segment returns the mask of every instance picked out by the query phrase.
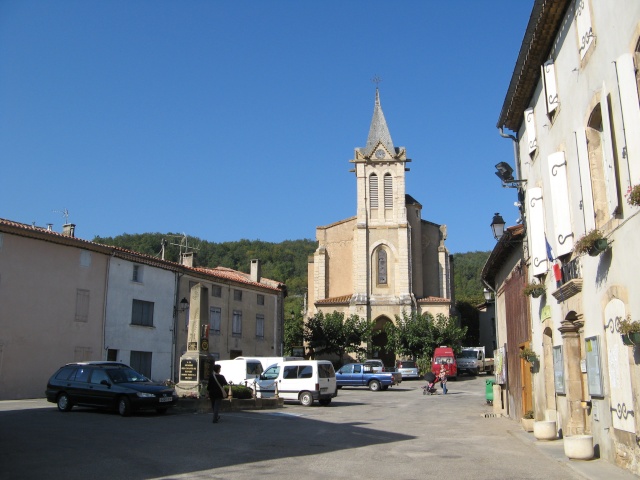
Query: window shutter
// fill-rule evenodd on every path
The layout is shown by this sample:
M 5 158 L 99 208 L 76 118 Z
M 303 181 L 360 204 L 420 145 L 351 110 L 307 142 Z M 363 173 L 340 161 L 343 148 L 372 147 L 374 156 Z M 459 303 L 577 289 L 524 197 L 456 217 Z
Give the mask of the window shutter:
M 554 62 L 550 60 L 543 65 L 543 74 L 546 97 L 547 114 L 550 114 L 558 107 L 558 96 L 555 75 L 555 69 Z
M 626 141 L 626 158 L 630 172 L 630 184 L 633 185 L 640 183 L 640 112 L 638 91 L 636 80 L 634 60 L 632 54 L 625 54 L 618 58 L 616 65 L 618 77 Z
M 535 124 L 534 111 L 533 107 L 529 109 L 525 110 L 524 114 L 528 144 L 529 154 L 533 153 L 537 148 L 537 142 Z
M 392 178 L 390 174 L 386 174 L 384 177 L 384 204 L 385 208 L 393 208 L 393 195 L 392 182 Z
M 373 174 L 369 177 L 370 203 L 370 208 L 378 208 L 378 179 L 377 175 Z
M 603 137 L 602 154 L 605 182 L 607 193 L 607 198 L 609 206 L 609 213 L 612 217 L 619 207 L 618 198 L 618 192 L 613 152 L 612 133 L 609 113 L 608 92 L 603 81 L 600 106 L 601 104 L 601 109 L 603 132 Z
M 585 233 L 595 228 L 595 215 L 593 203 L 593 197 L 591 183 L 591 177 L 587 143 L 586 138 L 586 130 L 580 129 L 576 134 L 576 145 L 578 157 L 582 198 L 582 205 L 585 228 Z
M 586 53 L 593 42 L 593 33 L 589 6 L 589 2 L 584 0 L 576 0 L 575 7 L 576 23 L 578 38 L 580 58 L 583 59 Z
M 561 256 L 571 252 L 573 248 L 573 235 L 571 223 L 570 206 L 570 201 L 567 180 L 567 164 L 564 152 L 556 152 L 548 156 L 548 166 L 550 186 L 549 194 L 553 217 L 554 233 L 554 239 L 548 238 L 556 256 Z
M 540 275 L 546 273 L 548 268 L 547 262 L 544 222 L 544 207 L 541 188 L 536 187 L 528 190 L 526 198 L 526 205 L 529 212 L 529 235 L 531 243 L 532 270 L 534 275 Z

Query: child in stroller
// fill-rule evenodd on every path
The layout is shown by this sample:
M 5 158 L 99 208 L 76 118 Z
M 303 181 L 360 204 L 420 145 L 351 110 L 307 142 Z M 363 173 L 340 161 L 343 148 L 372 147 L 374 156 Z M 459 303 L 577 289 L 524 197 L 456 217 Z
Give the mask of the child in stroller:
M 422 387 L 423 391 L 423 395 L 428 395 L 426 394 L 432 395 L 436 394 L 436 390 L 435 386 L 436 382 L 436 375 L 432 372 L 427 372 L 424 377 L 427 382 L 427 385 Z

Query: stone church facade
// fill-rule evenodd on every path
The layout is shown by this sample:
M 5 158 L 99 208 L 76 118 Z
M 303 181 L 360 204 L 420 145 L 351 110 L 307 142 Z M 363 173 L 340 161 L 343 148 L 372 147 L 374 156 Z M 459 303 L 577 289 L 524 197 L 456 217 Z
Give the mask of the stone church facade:
M 380 103 L 379 91 L 376 90 L 374 111 L 366 146 L 356 149 L 352 162 L 356 176 L 357 198 L 357 215 L 316 229 L 316 238 L 319 245 L 308 265 L 308 319 L 320 312 L 327 314 L 336 311 L 348 316 L 353 314 L 374 321 L 376 330 L 382 330 L 387 322 L 395 322 L 396 316 L 412 312 L 450 315 L 454 304 L 452 258 L 445 245 L 447 234 L 446 226 L 421 219 L 422 205 L 405 191 L 405 175 L 409 161 L 405 148 L 394 146 Z M 371 350 L 373 355 L 384 360 L 387 365 L 393 364 L 394 356 L 383 351 L 386 337 L 382 334 L 376 336 Z

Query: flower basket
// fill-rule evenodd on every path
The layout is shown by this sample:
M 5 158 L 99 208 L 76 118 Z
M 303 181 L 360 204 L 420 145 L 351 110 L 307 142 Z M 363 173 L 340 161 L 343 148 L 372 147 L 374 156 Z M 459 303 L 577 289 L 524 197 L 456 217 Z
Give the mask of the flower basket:
M 545 289 L 544 285 L 537 283 L 533 283 L 525 286 L 523 290 L 523 294 L 526 296 L 531 296 L 535 298 L 537 298 L 541 296 L 541 295 L 545 293 Z
M 629 205 L 636 206 L 640 206 L 640 184 L 634 186 L 629 188 L 627 195 L 627 201 Z
M 634 343 L 632 342 L 629 334 L 622 334 L 621 337 L 624 345 L 629 346 L 634 346 Z
M 594 229 L 587 233 L 576 242 L 574 246 L 574 252 L 581 254 L 588 254 L 591 256 L 597 256 L 608 248 L 608 241 L 598 229 Z
M 525 348 L 520 351 L 519 356 L 527 362 L 533 365 L 538 359 L 538 355 L 532 350 L 529 348 Z

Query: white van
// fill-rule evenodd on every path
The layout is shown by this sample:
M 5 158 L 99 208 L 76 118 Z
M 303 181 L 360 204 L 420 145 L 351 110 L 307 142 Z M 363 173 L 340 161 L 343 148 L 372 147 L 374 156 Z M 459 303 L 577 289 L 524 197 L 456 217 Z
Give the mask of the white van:
M 317 400 L 321 405 L 326 406 L 330 404 L 333 397 L 337 396 L 337 390 L 335 373 L 332 363 L 326 360 L 295 360 L 291 361 L 280 362 L 267 368 L 257 381 L 257 389 L 261 399 L 275 396 L 277 391 L 278 396 L 286 401 L 298 401 L 304 406 L 310 406 Z
M 243 360 L 245 359 L 258 360 L 262 363 L 263 370 L 265 370 L 272 365 L 276 364 L 276 363 L 289 361 L 296 360 L 304 360 L 304 358 L 302 357 L 287 356 L 281 357 L 262 357 L 258 356 L 254 357 L 246 357 L 242 356 L 235 359 L 236 360 Z
M 255 380 L 263 371 L 262 363 L 256 359 L 246 358 L 248 359 L 236 360 L 216 360 L 216 364 L 221 366 L 220 374 L 224 376 L 228 383 L 232 383 L 238 385 L 251 385 Z

